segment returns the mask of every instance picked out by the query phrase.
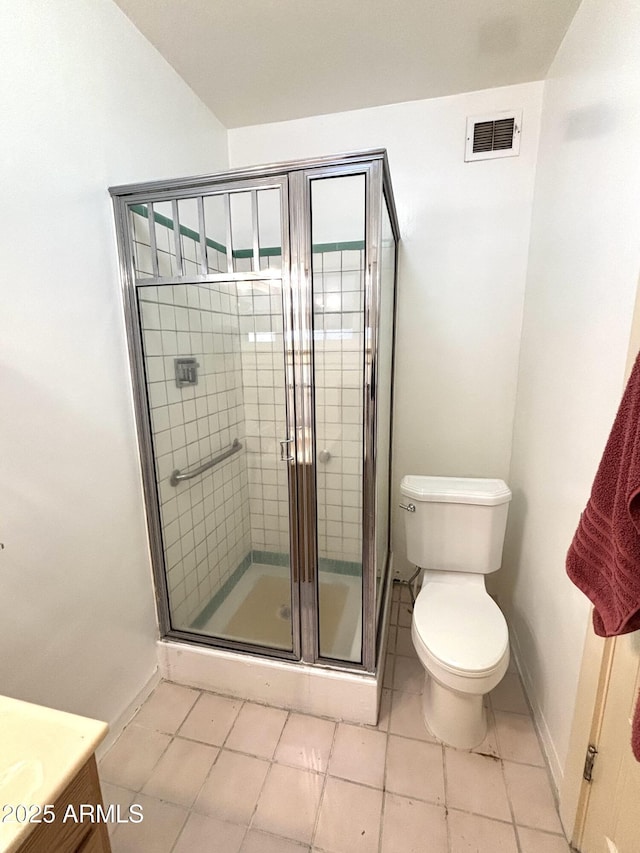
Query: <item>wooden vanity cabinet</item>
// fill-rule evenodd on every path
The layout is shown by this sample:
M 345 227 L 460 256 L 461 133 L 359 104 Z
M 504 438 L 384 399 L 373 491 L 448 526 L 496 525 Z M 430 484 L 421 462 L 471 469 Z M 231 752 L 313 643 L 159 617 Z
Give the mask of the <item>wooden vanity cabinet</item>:
M 79 808 L 81 804 L 103 805 L 95 756 L 91 755 L 89 759 L 54 803 L 55 822 L 38 824 L 19 848 L 17 853 L 112 853 L 106 823 L 93 823 L 86 820 L 78 822 L 72 819 L 62 822 L 69 805 L 73 806 L 75 814 L 79 816 Z

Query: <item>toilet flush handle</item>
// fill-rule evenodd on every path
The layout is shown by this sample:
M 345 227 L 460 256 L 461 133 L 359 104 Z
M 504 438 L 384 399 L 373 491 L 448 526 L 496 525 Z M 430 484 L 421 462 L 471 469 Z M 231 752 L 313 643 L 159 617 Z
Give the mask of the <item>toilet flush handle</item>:
M 410 504 L 399 504 L 400 508 L 413 513 L 416 511 L 416 506 L 412 503 L 408 503 Z

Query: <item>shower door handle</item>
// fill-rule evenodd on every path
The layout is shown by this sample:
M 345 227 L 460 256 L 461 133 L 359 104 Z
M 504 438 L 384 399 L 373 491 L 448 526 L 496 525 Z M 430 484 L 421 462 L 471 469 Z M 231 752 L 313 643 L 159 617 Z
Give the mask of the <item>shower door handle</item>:
M 292 454 L 287 454 L 287 445 L 291 444 L 295 440 L 292 438 L 287 439 L 280 441 L 280 461 L 291 461 L 296 457 Z

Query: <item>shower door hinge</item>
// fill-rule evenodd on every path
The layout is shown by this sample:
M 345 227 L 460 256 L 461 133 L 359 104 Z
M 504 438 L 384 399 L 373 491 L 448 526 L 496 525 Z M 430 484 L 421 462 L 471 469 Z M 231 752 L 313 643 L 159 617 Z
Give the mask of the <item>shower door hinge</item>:
M 592 775 L 595 759 L 598 752 L 597 748 L 594 745 L 590 744 L 587 749 L 583 773 L 583 779 L 590 783 L 592 780 Z

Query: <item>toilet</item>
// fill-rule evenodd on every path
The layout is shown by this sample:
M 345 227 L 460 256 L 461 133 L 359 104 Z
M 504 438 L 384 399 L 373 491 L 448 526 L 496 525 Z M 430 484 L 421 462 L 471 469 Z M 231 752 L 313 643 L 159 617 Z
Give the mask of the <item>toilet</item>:
M 405 476 L 401 481 L 408 560 L 422 570 L 421 586 L 413 611 L 411 632 L 414 646 L 425 671 L 423 713 L 426 726 L 438 739 L 451 746 L 470 750 L 484 740 L 487 728 L 483 697 L 501 681 L 509 665 L 509 641 L 506 619 L 486 590 L 484 576 L 500 568 L 511 491 L 502 480 L 427 476 Z

